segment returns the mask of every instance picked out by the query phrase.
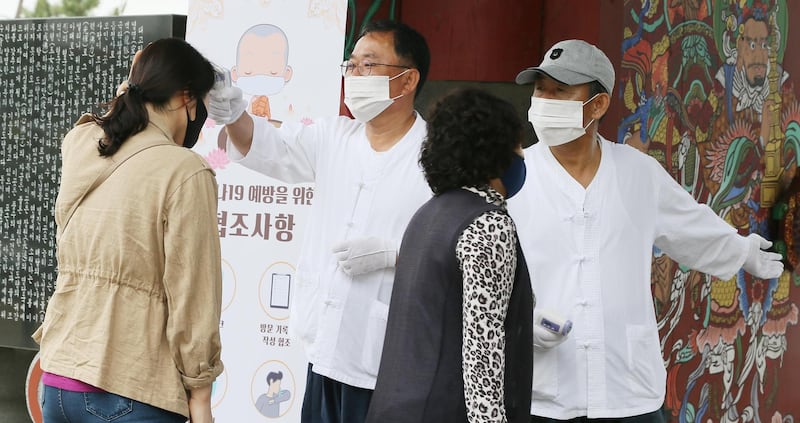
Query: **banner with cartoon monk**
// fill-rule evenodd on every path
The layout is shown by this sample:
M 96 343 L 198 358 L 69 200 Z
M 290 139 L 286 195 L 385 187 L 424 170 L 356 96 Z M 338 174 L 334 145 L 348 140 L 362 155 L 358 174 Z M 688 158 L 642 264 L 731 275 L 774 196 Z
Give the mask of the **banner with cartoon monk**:
M 308 364 L 301 345 L 295 342 L 289 317 L 295 288 L 295 264 L 306 229 L 306 218 L 314 197 L 314 187 L 309 184 L 292 184 L 272 179 L 230 162 L 225 152 L 226 136 L 223 127 L 208 119 L 201 139 L 193 149 L 206 158 L 218 176 L 218 220 L 223 259 L 223 309 L 220 324 L 226 370 L 213 385 L 212 406 L 216 421 L 262 421 L 299 422 Z M 340 64 L 343 56 L 347 0 L 190 0 L 186 39 L 219 67 L 228 83 L 241 89 L 248 103 L 247 112 L 262 118 L 307 124 L 317 117 L 339 114 L 341 82 Z

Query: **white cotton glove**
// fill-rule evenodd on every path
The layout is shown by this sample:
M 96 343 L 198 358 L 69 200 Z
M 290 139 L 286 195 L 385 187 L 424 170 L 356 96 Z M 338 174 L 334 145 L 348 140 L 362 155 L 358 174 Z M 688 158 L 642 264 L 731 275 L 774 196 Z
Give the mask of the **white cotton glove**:
M 762 251 L 772 246 L 772 242 L 765 239 L 758 234 L 752 233 L 747 237 L 750 242 L 750 248 L 746 259 L 743 265 L 743 269 L 755 277 L 762 279 L 770 279 L 779 277 L 783 271 L 782 255 L 778 253 Z
M 208 116 L 218 124 L 228 124 L 236 121 L 245 111 L 247 107 L 247 103 L 244 99 L 240 88 L 231 86 L 229 87 L 220 87 L 216 86 L 209 92 L 208 103 Z
M 396 262 L 397 252 L 391 242 L 377 237 L 366 237 L 346 240 L 334 246 L 333 251 L 343 271 L 350 276 L 354 276 L 390 267 L 394 267 Z
M 550 349 L 559 345 L 566 340 L 569 333 L 572 327 L 572 322 L 552 311 L 548 310 L 535 310 L 533 316 L 533 339 L 534 347 L 544 349 Z

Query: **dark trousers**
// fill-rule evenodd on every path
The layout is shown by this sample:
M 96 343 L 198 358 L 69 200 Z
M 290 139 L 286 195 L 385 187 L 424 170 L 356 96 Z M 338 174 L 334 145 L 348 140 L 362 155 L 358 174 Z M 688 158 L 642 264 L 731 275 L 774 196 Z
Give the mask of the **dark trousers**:
M 301 423 L 361 423 L 365 421 L 373 390 L 354 387 L 312 372 L 312 364 L 308 365 L 306 386 L 301 415 Z
M 561 423 L 565 422 L 576 423 L 665 423 L 664 411 L 660 409 L 653 412 L 631 417 L 613 418 L 608 418 L 590 419 L 584 416 L 568 420 L 559 420 L 536 416 L 531 416 L 531 423 Z

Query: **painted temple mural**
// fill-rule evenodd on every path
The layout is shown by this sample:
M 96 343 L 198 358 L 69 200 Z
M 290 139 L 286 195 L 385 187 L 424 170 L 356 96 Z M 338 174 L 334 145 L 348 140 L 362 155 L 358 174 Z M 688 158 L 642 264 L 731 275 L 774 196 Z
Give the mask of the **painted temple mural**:
M 800 52 L 787 47 L 800 45 L 790 21 L 800 24 L 800 2 L 781 0 L 626 0 L 622 54 L 617 96 L 624 102 L 623 119 L 618 128 L 617 141 L 627 143 L 657 158 L 686 191 L 710 207 L 743 235 L 756 232 L 775 242 L 774 249 L 785 254 L 787 270 L 798 264 L 795 237 L 800 237 L 800 212 L 795 224 L 794 216 L 800 204 L 800 182 L 795 182 L 800 154 L 800 108 L 794 83 L 800 76 Z M 684 268 L 656 250 L 652 283 L 668 383 L 665 407 L 675 422 L 792 422 L 800 418 L 800 327 L 798 323 L 800 276 L 791 270 L 774 280 L 759 280 L 742 272 L 725 281 Z

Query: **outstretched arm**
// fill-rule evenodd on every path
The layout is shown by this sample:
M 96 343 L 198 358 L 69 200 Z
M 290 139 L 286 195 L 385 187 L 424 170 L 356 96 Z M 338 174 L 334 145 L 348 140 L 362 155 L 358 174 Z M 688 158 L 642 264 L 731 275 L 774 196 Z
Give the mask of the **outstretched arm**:
M 252 117 L 248 113 L 244 113 L 235 121 L 226 125 L 225 129 L 232 144 L 242 155 L 247 155 L 252 144 L 253 139 L 254 125 Z

